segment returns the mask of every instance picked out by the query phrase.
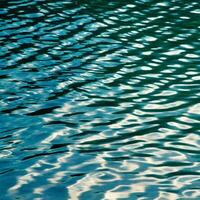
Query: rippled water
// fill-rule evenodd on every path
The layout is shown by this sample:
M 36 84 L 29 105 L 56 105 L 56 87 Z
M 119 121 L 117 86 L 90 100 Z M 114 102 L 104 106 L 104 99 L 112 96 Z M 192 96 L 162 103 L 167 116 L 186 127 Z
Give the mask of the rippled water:
M 200 77 L 200 10 L 199 1 L 195 0 L 189 1 L 184 0 L 162 1 L 145 0 L 129 1 L 82 0 L 77 1 L 61 0 L 54 1 L 48 0 L 1 0 L 0 5 L 0 68 L 0 200 L 16 199 L 25 200 L 35 199 L 39 200 L 90 199 L 100 200 L 129 199 L 147 200 L 200 199 Z

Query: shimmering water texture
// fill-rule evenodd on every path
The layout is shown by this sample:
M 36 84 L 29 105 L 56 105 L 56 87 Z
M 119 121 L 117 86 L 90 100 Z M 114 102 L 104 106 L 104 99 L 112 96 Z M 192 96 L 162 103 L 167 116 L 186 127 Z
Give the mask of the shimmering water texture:
M 115 200 L 119 199 L 142 200 L 200 200 L 200 56 L 200 0 L 183 0 L 143 0 L 129 1 L 81 0 L 77 1 L 63 0 L 0 0 L 0 7 L 0 112 L 0 200 Z

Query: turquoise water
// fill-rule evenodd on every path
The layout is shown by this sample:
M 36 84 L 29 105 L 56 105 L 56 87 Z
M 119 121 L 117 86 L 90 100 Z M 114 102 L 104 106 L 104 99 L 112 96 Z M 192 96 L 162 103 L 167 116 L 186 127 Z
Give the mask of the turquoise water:
M 0 200 L 64 200 L 68 199 L 75 200 L 113 200 L 117 199 L 144 200 L 172 200 L 179 199 L 183 200 L 200 199 L 200 56 L 200 10 L 199 1 L 195 0 L 189 1 L 184 0 L 162 1 L 145 0 L 129 1 L 82 0 L 77 1 L 63 0 L 54 1 L 50 0 L 0 0 L 0 68 Z

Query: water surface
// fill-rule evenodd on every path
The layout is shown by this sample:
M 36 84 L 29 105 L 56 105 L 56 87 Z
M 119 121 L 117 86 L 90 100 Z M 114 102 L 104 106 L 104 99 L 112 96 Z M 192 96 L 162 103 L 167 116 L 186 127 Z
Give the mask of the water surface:
M 117 0 L 111 1 L 99 0 L 95 1 L 83 0 L 74 1 L 66 0 L 1 0 L 0 5 L 0 126 L 0 200 L 10 200 L 14 199 L 27 200 L 38 199 L 51 200 L 78 199 L 82 200 L 147 199 L 167 200 L 180 199 L 200 199 L 200 133 L 199 129 L 200 117 L 200 8 L 198 0 L 156 1 L 151 0 L 121 1 Z

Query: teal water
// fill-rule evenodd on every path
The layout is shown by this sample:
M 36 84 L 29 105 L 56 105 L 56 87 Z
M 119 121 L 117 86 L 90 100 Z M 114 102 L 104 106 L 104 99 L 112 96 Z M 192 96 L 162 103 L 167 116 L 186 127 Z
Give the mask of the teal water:
M 1 0 L 0 5 L 0 137 L 0 200 L 68 200 L 113 200 L 117 199 L 144 200 L 172 200 L 179 199 L 183 200 L 200 199 L 200 56 L 200 8 L 199 1 L 173 0 L 154 1 L 150 0 L 124 1 L 117 0 L 111 1 L 99 0 L 95 1 L 83 0 L 74 1 L 66 0 Z

